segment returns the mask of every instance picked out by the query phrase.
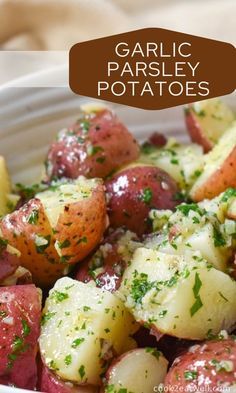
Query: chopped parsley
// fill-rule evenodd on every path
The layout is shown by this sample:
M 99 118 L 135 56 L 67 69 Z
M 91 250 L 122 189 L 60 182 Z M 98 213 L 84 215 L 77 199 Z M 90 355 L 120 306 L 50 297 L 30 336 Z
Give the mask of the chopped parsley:
M 166 315 L 168 311 L 166 310 L 161 310 L 163 311 L 159 312 L 159 314 L 158 314 L 160 318 L 162 318 Z
M 87 243 L 87 237 L 83 236 L 85 237 L 80 238 L 77 242 L 76 244 L 79 245 L 81 243 Z
M 223 236 L 221 232 L 214 226 L 213 229 L 213 235 L 214 243 L 215 247 L 221 247 L 226 245 L 226 241 Z
M 41 326 L 44 326 L 48 320 L 49 321 L 56 313 L 54 312 L 48 312 L 44 314 L 43 313 L 41 320 Z
M 199 292 L 202 286 L 202 281 L 201 281 L 198 273 L 196 271 L 195 276 L 195 282 L 193 288 L 193 293 L 195 298 L 195 302 L 194 303 L 190 309 L 190 313 L 191 317 L 203 306 L 203 304 L 199 294 Z
M 66 239 L 62 242 L 58 242 L 58 247 L 61 249 L 69 247 L 71 244 L 69 240 L 70 239 Z
M 31 330 L 30 326 L 28 324 L 25 320 L 22 320 L 21 323 L 22 323 L 23 333 L 23 337 L 26 337 L 30 334 Z
M 8 246 L 8 241 L 0 237 L 0 248 L 6 248 L 7 244 Z
M 56 302 L 57 303 L 61 302 L 69 298 L 69 295 L 66 293 L 57 291 L 56 289 L 53 293 L 52 298 L 53 296 L 53 298 Z
M 149 154 L 154 152 L 157 151 L 157 147 L 151 143 L 149 142 L 144 142 L 141 146 L 141 152 L 144 154 Z
M 90 144 L 87 148 L 87 153 L 89 156 L 93 156 L 99 152 L 103 152 L 104 150 L 101 146 L 95 145 L 97 146 L 91 145 Z
M 149 205 L 151 201 L 153 196 L 152 190 L 148 187 L 149 188 L 145 188 L 142 192 L 140 196 L 140 198 L 144 203 L 148 205 L 148 203 Z
M 196 299 L 195 302 L 190 309 L 190 313 L 191 317 L 203 306 L 203 304 L 199 295 Z
M 69 354 L 65 356 L 67 357 L 64 358 L 64 362 L 68 367 L 72 362 L 72 356 Z
M 85 134 L 86 133 L 89 131 L 90 127 L 90 122 L 88 120 L 84 120 L 80 122 L 80 126 Z
M 190 211 L 194 211 L 198 213 L 201 217 L 204 213 L 197 204 L 194 203 L 188 204 L 183 203 L 178 206 L 177 206 L 176 210 L 181 211 L 184 216 L 188 216 Z
M 78 348 L 76 347 L 80 346 L 80 344 L 81 344 L 86 340 L 83 338 L 79 338 L 75 339 L 72 343 L 71 347 L 74 348 Z
M 13 351 L 17 351 L 21 349 L 23 345 L 24 341 L 21 337 L 17 336 L 15 336 L 13 342 Z
M 160 358 L 161 354 L 162 353 L 155 348 L 150 347 L 146 347 L 145 350 L 145 352 L 149 353 L 158 359 Z
M 228 188 L 224 193 L 221 199 L 221 202 L 228 202 L 228 200 L 232 197 L 236 197 L 236 188 Z
M 192 381 L 197 379 L 198 375 L 197 371 L 192 371 L 186 370 L 184 373 L 184 377 L 186 381 Z
M 27 222 L 33 225 L 37 224 L 39 218 L 39 214 L 38 210 L 34 209 L 36 210 L 32 210 L 32 211 L 28 217 L 27 221 L 29 221 Z
M 83 365 L 81 365 L 78 371 L 81 378 L 82 380 L 84 378 L 85 374 L 85 366 Z
M 198 296 L 200 289 L 202 285 L 202 282 L 199 277 L 199 275 L 196 271 L 195 276 L 195 282 L 193 288 L 194 297 L 196 298 Z
M 134 279 L 132 282 L 131 289 L 131 295 L 136 304 L 141 303 L 143 298 L 146 294 L 153 286 L 153 284 L 152 283 L 148 281 L 148 275 L 144 273 L 140 273 L 139 277 Z

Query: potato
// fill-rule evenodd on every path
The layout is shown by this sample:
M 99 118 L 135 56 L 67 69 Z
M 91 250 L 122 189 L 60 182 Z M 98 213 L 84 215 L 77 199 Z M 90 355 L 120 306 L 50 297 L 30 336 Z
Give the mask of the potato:
M 186 145 L 178 143 L 174 138 L 170 138 L 164 146 L 158 148 L 149 143 L 144 143 L 141 150 L 142 153 L 138 161 L 143 164 L 156 166 L 167 172 L 177 183 L 181 189 L 188 190 L 194 183 L 201 173 L 203 168 L 203 152 L 202 147 L 196 144 Z
M 167 371 L 168 362 L 160 352 L 153 348 L 139 348 L 128 352 L 122 355 L 112 363 L 106 374 L 106 383 L 105 392 L 110 392 L 119 393 L 119 391 L 141 393 L 153 393 L 158 385 L 163 382 Z
M 195 201 L 200 201 L 204 199 L 211 199 L 230 187 L 236 187 L 236 122 L 233 122 L 231 128 L 226 131 L 212 150 L 205 156 L 204 163 L 204 168 L 202 173 L 195 183 L 190 191 L 190 197 Z
M 0 224 L 1 231 L 6 239 L 21 252 L 20 260 L 20 264 L 32 272 L 33 281 L 42 287 L 47 286 L 54 282 L 57 278 L 61 277 L 66 267 L 64 263 L 59 263 L 60 259 L 53 243 L 53 236 L 52 229 L 46 215 L 42 204 L 39 199 L 33 199 L 27 203 L 20 209 L 4 217 Z
M 77 178 L 80 174 L 89 178 L 98 177 L 104 178 L 123 165 L 133 161 L 139 156 L 139 148 L 137 142 L 124 125 L 119 120 L 113 112 L 106 108 L 87 107 L 83 111 L 81 116 L 75 124 L 67 129 L 63 129 L 59 134 L 56 142 L 53 143 L 49 150 L 46 165 L 47 179 L 66 177 L 71 178 Z
M 106 237 L 96 252 L 87 260 L 78 265 L 78 269 L 76 273 L 76 279 L 85 283 L 86 283 L 92 280 L 95 282 L 96 286 L 109 291 L 112 292 L 116 291 L 119 287 L 121 282 L 123 272 L 135 248 L 136 248 L 142 243 L 139 243 L 137 237 L 134 233 L 119 228 Z
M 8 203 L 8 195 L 9 195 L 11 191 L 11 187 L 9 175 L 7 170 L 6 163 L 4 157 L 0 156 L 0 216 L 2 216 L 8 213 L 9 212 Z
M 235 392 L 236 384 L 235 372 L 236 368 L 236 342 L 234 336 L 219 340 L 207 341 L 199 345 L 196 345 L 189 348 L 188 352 L 177 358 L 170 369 L 165 379 L 165 391 L 172 391 L 174 385 L 177 391 L 194 391 L 214 391 Z
M 164 254 L 150 249 L 140 248 L 135 251 L 130 265 L 125 271 L 119 291 L 120 296 L 137 321 L 157 330 L 161 333 L 192 340 L 201 340 L 205 338 L 210 330 L 216 335 L 222 329 L 232 329 L 236 322 L 236 283 L 226 274 L 216 269 L 202 260 L 181 256 Z
M 48 298 L 43 312 L 42 327 L 39 343 L 42 357 L 46 365 L 60 377 L 65 380 L 80 384 L 85 383 L 95 385 L 101 384 L 100 374 L 105 371 L 109 360 L 115 355 L 122 353 L 130 334 L 134 333 L 136 326 L 134 320 L 119 299 L 112 294 L 108 292 L 89 284 L 85 284 L 69 278 L 62 278 L 57 281 Z
M 217 99 L 206 100 L 187 105 L 185 111 L 185 118 L 188 132 L 193 142 L 200 144 L 204 148 L 204 152 L 207 152 L 212 149 L 219 139 L 224 133 L 231 125 L 234 119 L 234 114 L 226 104 L 217 98 Z
M 20 254 L 18 250 L 17 250 L 13 247 L 9 245 L 7 240 L 0 237 L 0 284 L 1 286 L 2 281 L 6 279 L 9 275 L 10 276 L 16 271 L 20 264 L 20 258 L 19 260 Z
M 38 382 L 38 388 L 41 392 L 54 393 L 97 393 L 99 389 L 93 386 L 85 385 L 80 385 L 82 386 L 75 385 L 70 382 L 63 381 L 47 368 L 44 365 Z
M 178 205 L 175 212 L 163 210 L 164 211 L 153 210 L 150 216 L 153 221 L 153 227 L 157 234 L 153 234 L 151 238 L 146 238 L 144 242 L 147 247 L 156 249 L 161 252 L 169 254 L 184 255 L 189 258 L 195 258 L 199 259 L 203 258 L 219 270 L 226 271 L 228 263 L 232 258 L 236 245 L 235 239 L 236 231 L 236 223 L 232 220 L 228 220 L 228 211 L 233 202 L 236 197 L 236 190 L 230 189 L 218 197 L 211 200 L 205 200 L 200 203 L 183 203 Z
M 4 217 L 0 223 L 0 227 L 4 237 L 15 247 L 21 252 L 20 263 L 32 273 L 33 281 L 42 287 L 51 285 L 68 271 L 68 264 L 77 262 L 85 257 L 99 242 L 102 236 L 106 226 L 105 196 L 102 184 L 96 180 L 88 180 L 81 178 L 73 182 L 64 184 L 57 184 L 47 191 L 37 194 L 35 199 L 31 200 L 18 210 Z
M 140 166 L 142 165 L 128 168 L 121 171 L 105 183 L 107 193 L 108 205 L 108 212 L 111 226 L 115 228 L 123 226 L 139 235 L 146 233 L 151 231 L 151 224 L 148 218 L 150 210 L 154 208 L 159 209 L 173 209 L 177 204 L 176 195 L 179 191 L 177 184 L 167 173 L 160 169 L 153 166 Z
M 4 287 L 0 288 L 0 377 L 0 384 L 9 385 L 13 385 L 20 388 L 31 389 L 35 389 L 37 377 L 36 361 L 37 345 L 40 329 L 41 303 L 40 294 L 34 285 Z
M 56 241 L 55 246 L 59 255 L 64 262 L 75 263 L 87 256 L 100 241 L 106 228 L 107 221 L 106 212 L 105 194 L 101 181 L 97 179 L 92 179 L 88 180 L 81 176 L 75 181 L 70 183 L 62 184 L 42 193 L 36 194 L 36 198 L 40 199 L 44 207 L 47 216 L 54 233 L 54 237 Z

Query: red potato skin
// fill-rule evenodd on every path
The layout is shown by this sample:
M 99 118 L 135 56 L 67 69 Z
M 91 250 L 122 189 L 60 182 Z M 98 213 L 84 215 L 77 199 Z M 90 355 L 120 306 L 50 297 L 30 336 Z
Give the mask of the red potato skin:
M 166 137 L 162 134 L 158 132 L 155 132 L 149 137 L 148 142 L 151 144 L 156 147 L 164 147 L 166 145 L 167 141 Z
M 175 195 L 179 190 L 175 181 L 165 172 L 157 167 L 149 166 L 135 166 L 119 172 L 110 180 L 105 183 L 107 193 L 108 205 L 108 213 L 111 227 L 115 228 L 123 226 L 139 235 L 150 232 L 152 228 L 148 218 L 149 213 L 151 209 L 173 209 L 179 202 L 175 200 Z M 145 190 L 150 190 L 146 199 L 144 198 Z
M 1 287 L 0 290 L 0 378 L 0 384 L 9 385 L 14 385 L 19 388 L 32 389 L 36 388 L 37 376 L 36 358 L 37 348 L 37 342 L 40 331 L 41 305 L 38 291 L 34 285 L 26 285 L 22 286 Z M 13 318 L 12 324 L 6 323 L 6 317 Z M 17 339 L 22 341 L 21 345 L 16 346 Z
M 197 392 L 197 388 L 201 389 L 209 387 L 209 392 L 215 391 L 216 387 L 222 386 L 224 384 L 233 384 L 236 380 L 235 376 L 236 364 L 236 341 L 232 338 L 222 340 L 208 341 L 199 345 L 194 349 L 190 350 L 175 360 L 168 373 L 165 380 L 165 386 L 169 387 L 169 391 L 173 390 L 173 385 L 177 390 L 182 389 L 183 392 L 191 391 L 187 389 L 194 388 Z M 231 361 L 233 366 L 233 371 L 226 371 L 217 367 L 221 361 Z
M 21 253 L 20 264 L 31 272 L 33 280 L 33 282 L 42 287 L 46 287 L 54 283 L 57 279 L 61 277 L 65 268 L 65 264 L 59 263 L 59 257 L 52 240 L 53 236 L 52 230 L 49 222 L 44 212 L 44 209 L 40 200 L 36 199 L 33 199 L 28 202 L 20 209 L 4 217 L 0 223 L 0 228 L 3 234 L 4 238 L 8 240 L 11 245 L 18 249 Z M 42 236 L 50 238 L 50 243 L 43 253 L 38 253 L 35 244 L 35 234 L 39 234 Z M 32 211 L 38 211 L 38 218 L 37 223 L 31 225 L 28 221 L 28 217 L 31 215 Z
M 40 392 L 51 393 L 94 393 L 98 392 L 96 387 L 84 386 L 77 386 L 71 383 L 67 383 L 58 377 L 45 366 L 41 364 L 41 369 L 39 373 L 38 382 L 38 389 Z
M 185 120 L 188 132 L 192 142 L 196 143 L 202 146 L 205 153 L 209 152 L 213 147 L 214 146 L 212 142 L 208 139 L 207 138 L 202 129 L 198 121 L 197 117 L 196 117 L 191 109 L 191 105 L 189 105 L 189 106 L 185 111 Z
M 46 165 L 47 180 L 49 181 L 55 177 L 58 178 L 65 177 L 74 179 L 81 175 L 91 178 L 97 177 L 104 178 L 123 165 L 127 164 L 137 159 L 139 154 L 139 148 L 135 139 L 112 111 L 106 109 L 90 114 L 86 114 L 81 118 L 71 127 L 60 134 L 57 141 L 53 143 L 49 150 Z
M 137 332 L 133 336 L 139 348 L 148 347 L 156 348 L 161 351 L 170 364 L 174 361 L 176 357 L 185 352 L 189 347 L 193 345 L 194 342 L 189 340 L 179 339 L 175 337 L 163 334 L 157 332 L 152 329 L 150 330 L 142 326 L 141 326 Z
M 236 187 L 236 147 L 234 147 L 230 154 L 224 162 L 221 167 L 218 168 L 208 179 L 191 194 L 191 198 L 196 202 L 202 201 L 204 199 L 211 199 L 223 192 L 228 188 L 232 187 Z
M 18 266 L 19 268 L 20 262 L 19 257 L 8 252 L 7 249 L 7 245 L 5 246 L 0 246 L 0 283 L 9 276 L 13 274 L 16 270 Z
M 101 245 L 108 244 L 110 249 L 106 252 L 106 256 L 104 257 L 99 248 L 95 253 L 95 254 L 78 265 L 78 269 L 74 278 L 85 283 L 95 280 L 96 286 L 100 288 L 104 289 L 110 292 L 115 292 L 120 286 L 123 272 L 126 266 L 126 263 L 122 257 L 122 255 L 118 253 L 117 248 L 118 247 L 117 242 L 125 233 L 123 229 L 119 228 L 111 234 L 106 237 Z M 102 261 L 103 272 L 101 273 L 94 279 L 91 273 L 91 266 L 93 266 L 93 261 L 97 258 Z M 134 234 L 134 240 L 138 240 L 136 236 Z

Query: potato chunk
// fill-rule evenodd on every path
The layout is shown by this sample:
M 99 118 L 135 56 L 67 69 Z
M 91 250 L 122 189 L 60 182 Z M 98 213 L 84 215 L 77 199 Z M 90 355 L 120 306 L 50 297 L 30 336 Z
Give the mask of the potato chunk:
M 167 370 L 168 362 L 161 353 L 154 348 L 138 348 L 122 355 L 114 361 L 106 374 L 106 380 L 107 382 L 105 392 L 111 392 L 118 393 L 118 392 L 153 393 L 155 387 L 164 382 L 164 380 Z
M 191 138 L 193 142 L 197 143 L 203 146 L 205 152 L 208 152 L 217 143 L 219 139 L 224 133 L 231 125 L 234 119 L 234 115 L 230 108 L 222 101 L 217 98 L 217 99 L 206 100 L 199 102 L 194 103 L 187 106 L 185 112 L 185 118 L 188 131 Z
M 190 192 L 190 196 L 194 201 L 198 202 L 204 199 L 211 199 L 230 187 L 236 187 L 236 122 L 233 122 L 231 127 L 224 134 L 219 141 L 209 153 L 205 155 L 203 171 L 201 175 L 194 184 Z
M 222 329 L 231 329 L 236 321 L 236 283 L 227 275 L 208 264 L 203 260 L 199 261 L 176 255 L 169 255 L 139 247 L 135 252 L 132 262 L 125 272 L 119 292 L 127 307 L 133 314 L 137 321 L 146 324 L 160 332 L 181 338 L 192 339 L 204 339 L 209 331 L 216 334 Z
M 185 189 L 190 189 L 202 171 L 204 158 L 203 151 L 200 145 L 194 144 L 184 145 L 186 144 L 179 144 L 174 138 L 170 138 L 164 146 L 158 147 L 145 142 L 142 148 L 142 153 L 139 159 L 139 162 L 150 165 L 154 165 L 168 173 L 177 183 L 180 188 Z
M 76 263 L 86 257 L 99 243 L 106 228 L 106 211 L 105 194 L 103 186 L 100 180 L 96 179 L 87 180 L 83 176 L 75 180 L 65 180 L 55 183 L 46 191 L 36 194 L 35 198 L 30 200 L 19 209 L 5 216 L 0 223 L 0 229 L 2 236 L 13 246 L 19 250 L 21 254 L 20 261 L 21 265 L 29 270 L 32 274 L 34 282 L 41 287 L 53 285 L 55 281 L 66 273 L 70 264 Z
M 67 278 L 63 278 L 57 281 L 47 300 L 43 314 L 42 325 L 42 330 L 40 338 L 40 349 L 44 361 L 50 369 L 54 370 L 59 377 L 72 382 L 97 385 L 101 383 L 100 374 L 106 370 L 107 361 L 115 354 L 122 354 L 129 336 L 134 332 L 136 325 L 133 318 L 125 308 L 122 302 L 112 294 L 90 285 L 86 284 Z

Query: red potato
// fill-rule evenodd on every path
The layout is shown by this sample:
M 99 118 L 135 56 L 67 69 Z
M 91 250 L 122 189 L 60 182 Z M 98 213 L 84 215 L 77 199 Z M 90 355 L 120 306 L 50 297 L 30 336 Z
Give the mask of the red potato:
M 137 142 L 113 112 L 105 108 L 100 109 L 92 108 L 92 110 L 85 111 L 76 123 L 67 129 L 62 130 L 59 134 L 57 141 L 52 144 L 48 153 L 46 164 L 46 172 L 48 180 L 55 178 L 67 177 L 68 178 L 77 178 L 80 174 L 89 178 L 98 177 L 104 178 L 123 165 L 138 159 L 139 149 Z
M 204 199 L 211 199 L 218 195 L 222 192 L 231 187 L 236 187 L 236 122 L 234 122 L 231 127 L 222 137 L 212 150 L 206 155 L 205 155 L 203 172 L 202 173 L 194 184 L 190 192 L 190 196 L 196 203 Z
M 4 281 L 7 277 L 12 275 L 16 271 L 20 264 L 20 253 L 14 248 L 8 245 L 8 241 L 0 237 L 0 286 L 2 281 Z
M 116 291 L 120 286 L 122 275 L 127 263 L 126 259 L 130 257 L 129 253 L 129 249 L 131 246 L 130 242 L 138 242 L 137 236 L 133 233 L 120 228 L 119 228 L 105 238 L 98 250 L 94 253 L 92 257 L 86 260 L 79 265 L 76 275 L 76 279 L 85 283 L 94 280 L 96 284 L 96 286 L 112 292 Z
M 98 391 L 97 387 L 96 387 L 89 385 L 80 386 L 64 381 L 57 376 L 45 366 L 42 366 L 42 370 L 41 370 L 38 382 L 38 388 L 40 392 L 51 393 L 97 393 Z
M 211 150 L 234 120 L 234 115 L 230 109 L 221 101 L 218 99 L 210 99 L 212 100 L 207 100 L 188 105 L 185 110 L 185 119 L 188 131 L 192 141 L 199 144 L 203 147 L 205 153 Z
M 140 348 L 132 350 L 123 354 L 118 358 L 113 361 L 107 372 L 105 377 L 106 381 L 104 391 L 107 393 L 112 392 L 117 393 L 121 392 L 150 393 L 154 392 L 155 387 L 158 387 L 164 380 L 167 370 L 168 362 L 160 352 L 153 348 Z
M 0 378 L 0 384 L 9 385 L 13 385 L 20 388 L 30 389 L 34 389 L 36 385 L 37 375 L 36 361 L 37 343 L 40 331 L 41 305 L 41 301 L 39 293 L 37 289 L 34 285 L 26 285 L 22 286 L 1 287 L 0 290 Z
M 125 169 L 119 172 L 111 179 L 106 182 L 106 186 L 108 203 L 108 212 L 111 226 L 115 228 L 123 226 L 139 235 L 149 232 L 152 228 L 149 219 L 149 212 L 153 209 L 173 209 L 179 203 L 174 199 L 179 190 L 176 183 L 165 171 L 153 166 L 144 166 L 139 165 Z
M 0 227 L 4 237 L 21 252 L 20 263 L 32 273 L 33 281 L 42 287 L 50 286 L 68 270 L 69 264 L 78 262 L 88 255 L 96 246 L 100 241 L 106 228 L 106 212 L 105 195 L 103 187 L 100 181 L 94 180 L 88 180 L 84 178 L 80 178 L 76 181 L 64 184 L 58 184 L 48 190 L 38 194 L 31 200 L 18 210 L 4 217 L 0 223 Z
M 169 391 L 173 391 L 173 387 L 184 392 L 188 392 L 190 388 L 195 389 L 190 391 L 197 391 L 198 388 L 203 390 L 209 388 L 209 392 L 217 391 L 216 388 L 220 389 L 220 388 L 232 386 L 236 387 L 236 379 L 235 375 L 236 369 L 236 342 L 234 338 L 229 338 L 221 340 L 207 341 L 201 344 L 189 348 L 188 352 L 177 358 L 172 365 L 165 379 L 165 386 L 169 387 Z
M 21 252 L 20 263 L 32 273 L 33 281 L 41 286 L 48 286 L 64 274 L 65 264 L 59 263 L 59 257 L 52 241 L 53 235 L 51 226 L 44 212 L 43 206 L 40 200 L 36 199 L 31 200 L 18 210 L 4 217 L 0 225 L 3 234 L 6 239 Z M 33 224 L 29 223 L 29 217 L 33 216 L 33 215 L 37 210 L 37 222 Z M 46 239 L 47 243 L 37 246 L 36 241 L 39 234 L 41 239 Z

